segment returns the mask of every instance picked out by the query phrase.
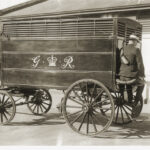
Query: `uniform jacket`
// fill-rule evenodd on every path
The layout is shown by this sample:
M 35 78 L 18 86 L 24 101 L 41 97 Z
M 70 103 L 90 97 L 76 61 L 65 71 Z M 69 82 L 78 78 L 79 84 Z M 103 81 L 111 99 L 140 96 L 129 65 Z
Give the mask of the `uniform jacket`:
M 132 44 L 130 44 L 124 47 L 124 54 L 127 59 L 129 62 L 129 64 L 127 65 L 122 62 L 121 62 L 119 74 L 121 76 L 135 78 L 139 76 L 144 77 L 145 77 L 144 68 L 143 61 L 141 53 L 141 51 Z

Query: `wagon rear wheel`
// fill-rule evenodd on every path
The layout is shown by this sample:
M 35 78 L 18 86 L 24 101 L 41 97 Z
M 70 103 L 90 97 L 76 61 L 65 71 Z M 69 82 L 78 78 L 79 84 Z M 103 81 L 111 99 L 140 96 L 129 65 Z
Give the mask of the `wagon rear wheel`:
M 143 101 L 141 98 L 135 106 L 135 102 L 136 104 L 135 100 L 135 96 L 133 94 L 133 98 L 132 103 L 129 103 L 123 99 L 123 97 L 120 92 L 116 92 L 112 94 L 115 102 L 114 101 L 115 105 L 115 113 L 113 121 L 116 124 L 127 124 L 131 122 L 132 122 L 133 118 L 135 118 L 139 116 L 142 110 L 143 105 Z
M 40 89 L 36 91 L 34 95 L 30 95 L 27 99 L 28 102 L 27 105 L 29 109 L 33 114 L 37 115 L 41 115 L 46 113 L 50 110 L 52 103 L 52 99 L 50 94 L 47 90 L 43 89 Z
M 0 123 L 1 125 L 9 123 L 14 117 L 16 112 L 16 108 L 15 103 L 13 99 L 10 94 L 6 91 L 2 90 L 0 90 Z
M 80 80 L 71 85 L 68 89 L 63 100 L 62 105 L 62 111 L 65 119 L 69 126 L 76 132 L 80 134 L 86 135 L 90 135 L 89 136 L 98 134 L 106 130 L 110 125 L 113 119 L 114 111 L 114 106 L 113 99 L 110 93 L 106 87 L 101 83 L 95 80 L 87 79 L 83 79 L 85 80 Z M 103 115 L 101 111 L 102 110 L 108 115 Z
M 131 122 L 132 120 L 132 105 L 129 105 L 123 98 L 123 97 L 120 92 L 114 92 L 113 94 L 112 92 L 113 99 L 114 97 L 115 109 L 115 113 L 113 121 L 115 124 L 126 124 Z

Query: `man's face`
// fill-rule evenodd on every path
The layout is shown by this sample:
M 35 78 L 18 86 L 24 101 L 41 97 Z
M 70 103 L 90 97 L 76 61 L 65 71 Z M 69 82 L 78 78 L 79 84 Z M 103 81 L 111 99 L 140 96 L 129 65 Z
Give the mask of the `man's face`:
M 137 40 L 133 40 L 134 47 L 135 46 L 137 46 L 137 42 L 138 44 Z

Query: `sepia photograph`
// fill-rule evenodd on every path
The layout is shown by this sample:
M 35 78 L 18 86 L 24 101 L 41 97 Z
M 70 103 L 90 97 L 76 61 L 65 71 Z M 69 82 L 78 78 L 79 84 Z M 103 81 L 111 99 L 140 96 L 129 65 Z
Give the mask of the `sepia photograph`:
M 129 150 L 135 148 L 136 150 L 143 149 L 143 146 L 148 149 L 150 145 L 150 0 L 0 0 L 0 149 L 15 149 L 20 147 L 23 149 L 29 148 L 42 149 L 73 149 L 78 147 L 80 149 L 103 149 L 114 146 L 116 150 L 128 146 Z

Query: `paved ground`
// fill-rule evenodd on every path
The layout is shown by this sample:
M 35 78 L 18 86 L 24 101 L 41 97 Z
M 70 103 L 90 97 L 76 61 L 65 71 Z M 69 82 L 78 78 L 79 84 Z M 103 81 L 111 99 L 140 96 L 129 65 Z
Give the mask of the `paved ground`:
M 140 117 L 143 121 L 141 122 L 133 122 L 129 124 L 121 126 L 112 125 L 107 132 L 100 136 L 93 138 L 80 135 L 72 131 L 67 125 L 64 120 L 58 112 L 56 108 L 55 108 L 60 99 L 61 99 L 62 93 L 55 91 L 54 90 L 52 94 L 53 100 L 53 108 L 46 115 L 42 116 L 35 116 L 30 113 L 26 106 L 21 106 L 17 107 L 17 111 L 16 115 L 14 119 L 10 125 L 0 127 L 0 146 L 55 146 L 59 146 L 63 145 L 68 146 L 108 146 L 112 145 L 121 146 L 129 146 L 133 145 L 140 146 L 150 146 L 150 103 L 144 105 L 144 107 Z

